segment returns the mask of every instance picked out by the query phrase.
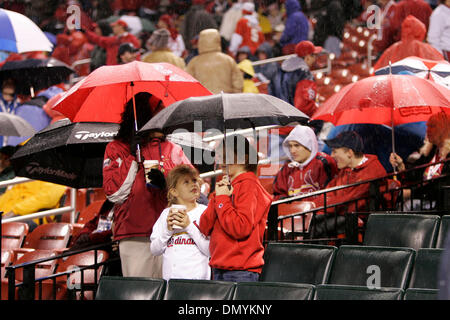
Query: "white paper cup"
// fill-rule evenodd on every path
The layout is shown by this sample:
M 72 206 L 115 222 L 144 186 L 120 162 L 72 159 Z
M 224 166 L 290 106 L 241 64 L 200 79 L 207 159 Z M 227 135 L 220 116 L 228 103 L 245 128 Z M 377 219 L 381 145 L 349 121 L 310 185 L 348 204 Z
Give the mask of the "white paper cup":
M 151 181 L 148 177 L 148 174 L 152 168 L 157 169 L 159 165 L 159 161 L 157 160 L 145 160 L 143 163 L 145 175 L 146 183 L 149 184 L 151 183 Z
M 188 208 L 184 205 L 174 204 L 170 207 L 170 209 L 172 212 L 177 211 L 182 211 L 187 209 Z M 182 227 L 175 224 L 171 227 L 174 229 L 183 229 Z

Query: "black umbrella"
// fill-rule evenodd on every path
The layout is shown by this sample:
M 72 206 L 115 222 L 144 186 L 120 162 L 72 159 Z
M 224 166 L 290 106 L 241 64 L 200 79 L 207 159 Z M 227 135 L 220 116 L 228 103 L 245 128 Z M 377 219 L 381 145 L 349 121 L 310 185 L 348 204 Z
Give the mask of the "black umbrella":
M 273 96 L 264 94 L 243 93 L 229 94 L 223 93 L 213 95 L 198 97 L 193 97 L 173 103 L 168 107 L 162 110 L 141 128 L 139 132 L 155 129 L 163 130 L 166 133 L 170 133 L 178 129 L 186 129 L 193 132 L 204 132 L 209 129 L 217 129 L 223 132 L 227 129 L 242 129 L 261 126 L 275 125 L 279 125 L 283 126 L 293 122 L 305 123 L 310 118 L 290 104 Z
M 16 94 L 30 94 L 30 90 L 36 91 L 47 88 L 53 85 L 58 84 L 66 80 L 69 75 L 76 72 L 66 64 L 54 58 L 48 58 L 46 59 L 29 59 L 18 61 L 8 61 L 0 68 L 0 82 L 2 82 L 6 79 L 11 78 L 15 80 L 16 84 Z
M 93 188 L 102 187 L 102 169 L 106 144 L 113 140 L 119 129 L 119 123 L 81 122 L 73 123 L 67 118 L 54 123 L 39 132 L 14 154 L 11 161 L 17 176 L 27 177 L 77 188 Z M 170 135 L 166 138 L 181 145 L 186 153 L 189 149 L 192 155 L 196 147 L 204 152 L 212 152 L 201 142 L 201 138 L 183 134 Z
M 119 125 L 112 123 L 95 123 L 91 122 L 79 123 L 72 123 L 67 119 L 58 121 L 37 133 L 23 146 L 18 149 L 11 159 L 16 175 L 55 183 L 76 188 L 102 187 L 102 168 L 104 153 L 107 143 L 111 141 L 117 133 Z

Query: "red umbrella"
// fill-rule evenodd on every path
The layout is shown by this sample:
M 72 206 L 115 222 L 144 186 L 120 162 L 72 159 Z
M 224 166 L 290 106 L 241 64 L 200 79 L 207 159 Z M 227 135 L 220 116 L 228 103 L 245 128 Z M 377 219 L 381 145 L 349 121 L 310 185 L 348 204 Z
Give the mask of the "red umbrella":
M 126 64 L 100 67 L 76 84 L 58 101 L 53 110 L 61 112 L 73 122 L 104 122 L 119 123 L 121 119 L 121 114 L 127 101 L 133 97 L 136 92 L 149 92 L 162 101 L 165 107 L 177 101 L 193 96 L 203 96 L 213 94 L 203 86 L 200 82 L 184 71 L 168 63 L 148 63 L 136 61 Z
M 450 114 L 450 90 L 433 82 L 411 75 L 380 75 L 366 78 L 346 86 L 327 100 L 313 115 L 310 119 L 328 121 L 336 125 L 364 123 L 369 124 L 378 124 L 392 126 L 401 124 L 427 120 L 433 114 L 443 110 Z
M 374 124 L 387 125 L 392 128 L 392 149 L 395 154 L 394 126 L 407 123 L 422 121 L 427 121 L 432 114 L 444 111 L 450 114 L 450 90 L 433 82 L 411 75 L 379 75 L 366 78 L 348 85 L 332 96 L 312 115 L 311 119 L 331 122 L 335 125 L 354 124 Z

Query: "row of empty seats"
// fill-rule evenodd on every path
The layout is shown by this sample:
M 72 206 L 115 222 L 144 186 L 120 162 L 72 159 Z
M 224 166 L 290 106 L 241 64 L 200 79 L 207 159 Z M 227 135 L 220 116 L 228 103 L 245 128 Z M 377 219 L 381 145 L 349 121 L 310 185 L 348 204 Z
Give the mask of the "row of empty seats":
M 261 274 L 260 281 L 267 282 L 283 282 L 309 284 L 315 285 L 324 284 L 360 286 L 368 286 L 373 276 L 378 278 L 378 286 L 384 288 L 398 288 L 406 290 L 408 288 L 438 289 L 438 270 L 443 249 L 429 248 L 416 250 L 409 248 L 403 248 L 372 246 L 355 246 L 343 245 L 338 248 L 331 246 L 298 244 L 290 243 L 269 243 L 264 256 L 265 264 Z
M 369 215 L 364 237 L 364 245 L 375 246 L 408 247 L 417 250 L 421 248 L 443 248 L 449 231 L 450 215 L 445 215 L 441 217 L 437 215 L 423 214 L 412 214 L 402 213 L 398 214 L 382 213 L 373 213 Z
M 168 281 L 160 279 L 124 277 L 105 277 L 101 279 L 96 296 L 96 300 L 273 300 L 403 300 L 436 300 L 438 290 L 420 289 L 381 288 L 370 289 L 366 287 L 358 286 L 332 285 L 317 285 L 277 282 L 241 282 L 237 283 L 231 282 L 204 280 L 192 280 L 172 279 Z

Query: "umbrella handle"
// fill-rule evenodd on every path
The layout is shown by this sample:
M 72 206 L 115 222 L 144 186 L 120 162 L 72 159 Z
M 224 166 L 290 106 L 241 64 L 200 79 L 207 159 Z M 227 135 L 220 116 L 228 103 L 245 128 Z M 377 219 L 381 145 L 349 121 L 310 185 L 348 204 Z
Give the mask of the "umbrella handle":
M 133 104 L 134 123 L 136 134 L 138 131 L 137 120 L 136 109 L 134 91 L 134 83 L 132 80 L 130 84 Z M 141 149 L 139 144 L 137 144 L 136 147 L 137 147 L 136 154 L 137 159 L 138 163 L 140 163 L 142 162 L 141 153 Z

